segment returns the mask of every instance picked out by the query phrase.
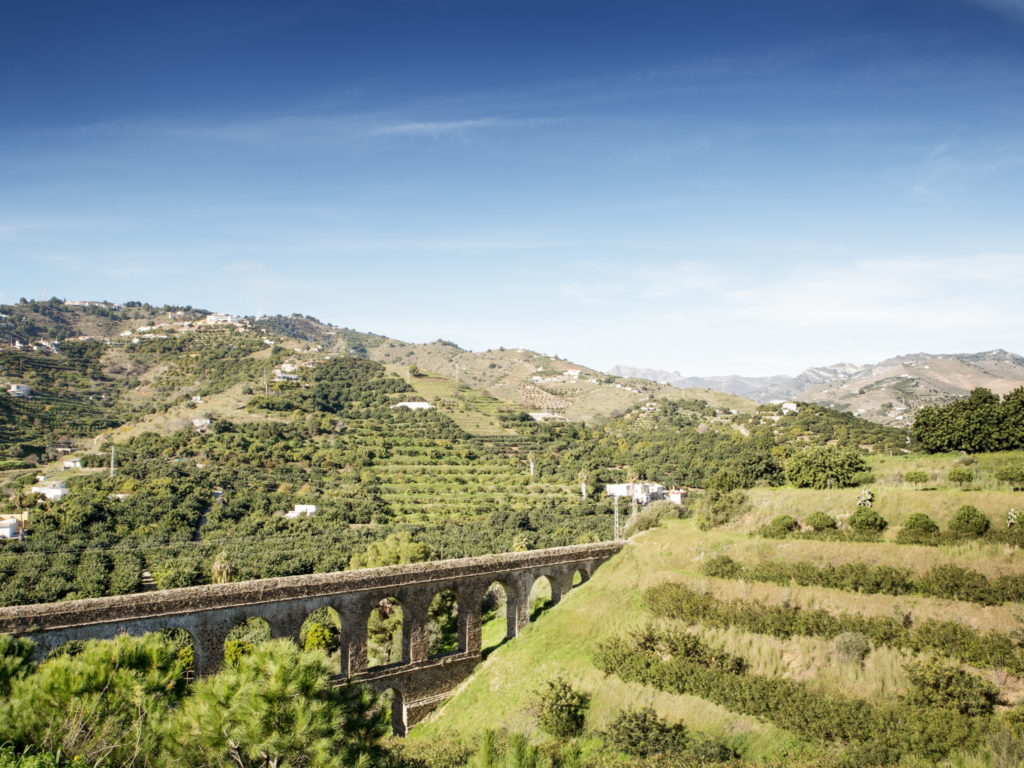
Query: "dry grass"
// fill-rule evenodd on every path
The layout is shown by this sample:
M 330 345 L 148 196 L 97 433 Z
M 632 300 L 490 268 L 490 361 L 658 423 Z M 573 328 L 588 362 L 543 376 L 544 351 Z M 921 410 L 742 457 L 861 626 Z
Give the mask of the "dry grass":
M 722 646 L 729 653 L 741 656 L 750 664 L 750 672 L 761 675 L 786 678 L 809 683 L 826 692 L 879 701 L 904 691 L 907 685 L 903 664 L 915 657 L 887 647 L 874 648 L 863 662 L 844 662 L 835 651 L 833 641 L 810 637 L 799 637 L 783 640 L 743 631 L 733 627 L 726 630 L 702 628 L 699 633 L 712 644 Z

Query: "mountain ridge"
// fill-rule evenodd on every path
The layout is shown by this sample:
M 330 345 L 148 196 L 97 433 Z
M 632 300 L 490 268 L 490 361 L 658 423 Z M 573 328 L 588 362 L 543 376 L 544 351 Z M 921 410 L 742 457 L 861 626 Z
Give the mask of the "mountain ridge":
M 888 358 L 877 363 L 860 365 L 844 362 L 808 368 L 796 376 L 782 375 L 758 377 L 747 377 L 735 375 L 692 377 L 677 376 L 678 371 L 666 371 L 617 365 L 607 371 L 608 375 L 649 379 L 680 388 L 698 387 L 741 396 L 762 403 L 778 400 L 796 399 L 826 404 L 841 410 L 850 410 L 866 418 L 883 423 L 910 423 L 915 410 L 926 405 L 943 404 L 967 395 L 972 388 L 985 387 L 998 394 L 1005 394 L 1019 386 L 1024 386 L 1024 357 L 1000 348 L 984 352 L 944 354 L 914 353 Z

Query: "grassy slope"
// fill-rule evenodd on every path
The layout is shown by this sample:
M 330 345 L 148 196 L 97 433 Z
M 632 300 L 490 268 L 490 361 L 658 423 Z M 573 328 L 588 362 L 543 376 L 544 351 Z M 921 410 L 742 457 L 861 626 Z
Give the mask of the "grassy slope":
M 429 720 L 411 731 L 414 738 L 428 738 L 450 730 L 470 737 L 488 727 L 532 727 L 532 719 L 528 712 L 530 693 L 558 673 L 593 696 L 588 726 L 601 728 L 618 708 L 629 704 L 651 704 L 663 715 L 703 731 L 734 734 L 739 745 L 754 753 L 786 752 L 798 743 L 792 736 L 747 717 L 737 716 L 692 696 L 672 696 L 607 677 L 593 667 L 590 658 L 597 643 L 643 621 L 639 591 L 660 581 L 685 579 L 693 575 L 692 524 L 670 521 L 670 527 L 642 534 L 619 555 L 601 567 L 589 583 L 572 591 L 562 602 L 523 630 L 519 638 L 495 650 L 454 698 Z
M 1007 632 L 1021 626 L 1011 606 L 987 607 L 954 601 L 908 596 L 861 595 L 819 588 L 782 587 L 700 577 L 699 563 L 710 554 L 725 553 L 749 564 L 763 559 L 808 560 L 818 563 L 862 562 L 907 567 L 919 573 L 938 563 L 954 563 L 990 574 L 1024 572 L 1022 552 L 994 545 L 970 544 L 943 548 L 900 546 L 885 542 L 858 544 L 806 541 L 775 541 L 749 537 L 749 530 L 774 515 L 789 511 L 800 517 L 816 508 L 848 513 L 855 505 L 857 491 L 822 492 L 790 489 L 764 489 L 751 492 L 752 512 L 741 521 L 709 533 L 699 532 L 691 521 L 667 521 L 665 527 L 637 535 L 621 554 L 600 568 L 593 579 L 525 629 L 520 638 L 497 649 L 449 703 L 427 722 L 412 731 L 413 738 L 428 738 L 448 730 L 471 736 L 488 727 L 508 726 L 530 729 L 529 694 L 554 675 L 562 674 L 594 698 L 587 726 L 600 729 L 620 706 L 651 703 L 662 715 L 698 730 L 723 734 L 747 757 L 788 754 L 801 747 L 796 737 L 750 718 L 740 717 L 696 698 L 671 696 L 604 676 L 591 665 L 591 654 L 599 642 L 644 621 L 639 595 L 644 588 L 665 581 L 677 581 L 707 589 L 722 598 L 745 598 L 872 615 L 911 614 L 915 618 L 958 619 L 980 630 L 997 629 Z M 906 690 L 903 666 L 910 657 L 892 649 L 875 649 L 862 667 L 838 661 L 830 643 L 810 637 L 781 641 L 736 630 L 699 630 L 712 641 L 747 658 L 755 672 L 809 681 L 826 689 L 879 700 Z M 944 488 L 930 493 L 907 487 L 890 487 L 879 490 L 877 508 L 896 524 L 912 511 L 925 511 L 944 526 L 959 504 L 973 503 L 991 516 L 996 525 L 1021 495 L 997 490 L 970 492 Z M 1010 676 L 983 672 L 1011 702 L 1024 696 L 1024 683 Z M 954 458 L 920 460 L 940 472 Z

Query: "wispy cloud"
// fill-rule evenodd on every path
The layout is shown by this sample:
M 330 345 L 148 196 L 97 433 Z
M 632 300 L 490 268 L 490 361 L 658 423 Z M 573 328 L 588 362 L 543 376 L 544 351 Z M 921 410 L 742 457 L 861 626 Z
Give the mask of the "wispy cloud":
M 253 144 L 343 144 L 387 137 L 433 137 L 454 136 L 465 141 L 471 132 L 499 128 L 524 128 L 555 122 L 560 118 L 537 118 L 525 119 L 490 117 L 449 120 L 404 120 L 387 115 L 369 113 L 325 116 L 271 116 L 219 122 L 198 120 L 190 121 L 163 119 L 142 121 L 120 120 L 81 126 L 51 133 L 80 137 L 161 138 Z
M 374 135 L 420 135 L 439 136 L 445 134 L 454 134 L 462 136 L 467 132 L 474 129 L 496 127 L 502 127 L 521 123 L 522 121 L 501 120 L 493 118 L 475 119 L 452 121 L 410 122 L 379 127 L 374 131 Z
M 966 0 L 973 5 L 980 5 L 1012 16 L 1020 20 L 1024 21 L 1024 0 Z

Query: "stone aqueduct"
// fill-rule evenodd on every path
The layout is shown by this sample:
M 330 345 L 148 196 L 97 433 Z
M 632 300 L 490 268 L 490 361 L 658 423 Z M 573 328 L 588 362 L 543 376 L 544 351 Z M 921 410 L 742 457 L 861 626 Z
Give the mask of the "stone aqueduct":
M 235 625 L 252 616 L 269 622 L 273 636 L 298 639 L 303 622 L 315 609 L 332 607 L 341 617 L 341 679 L 348 678 L 394 694 L 392 721 L 394 731 L 402 735 L 448 697 L 482 659 L 481 604 L 489 587 L 497 581 L 507 593 L 507 638 L 515 637 L 529 621 L 529 596 L 535 580 L 547 577 L 555 603 L 571 590 L 576 572 L 586 581 L 596 568 L 622 548 L 621 541 L 399 566 L 205 586 L 50 604 L 0 608 L 0 632 L 30 637 L 37 643 L 37 659 L 68 640 L 107 639 L 125 633 L 134 635 L 175 627 L 187 631 L 194 642 L 196 673 L 207 674 L 220 668 L 226 636 Z M 402 662 L 367 669 L 368 621 L 371 613 L 385 597 L 396 600 L 403 608 Z M 458 607 L 458 650 L 442 656 L 428 657 L 428 608 L 434 596 L 447 589 L 455 593 Z

